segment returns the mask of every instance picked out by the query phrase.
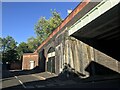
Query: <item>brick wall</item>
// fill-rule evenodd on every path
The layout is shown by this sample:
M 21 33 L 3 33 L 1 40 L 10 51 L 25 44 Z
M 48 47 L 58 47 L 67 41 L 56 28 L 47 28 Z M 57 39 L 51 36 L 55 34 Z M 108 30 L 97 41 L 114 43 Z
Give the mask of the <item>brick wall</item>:
M 22 70 L 29 70 L 30 68 L 30 61 L 34 61 L 34 68 L 38 66 L 38 54 L 36 53 L 27 53 L 29 54 L 24 54 L 23 57 L 22 66 Z
M 10 69 L 17 70 L 17 69 L 20 70 L 21 68 L 21 63 L 19 62 L 14 62 L 10 64 Z

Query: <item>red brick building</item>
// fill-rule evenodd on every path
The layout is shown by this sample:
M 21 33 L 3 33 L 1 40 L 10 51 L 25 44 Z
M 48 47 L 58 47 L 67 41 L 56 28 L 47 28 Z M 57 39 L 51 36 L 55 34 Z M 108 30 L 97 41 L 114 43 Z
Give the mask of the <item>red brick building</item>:
M 22 70 L 26 70 L 33 69 L 38 66 L 38 53 L 25 53 L 23 56 L 22 69 Z

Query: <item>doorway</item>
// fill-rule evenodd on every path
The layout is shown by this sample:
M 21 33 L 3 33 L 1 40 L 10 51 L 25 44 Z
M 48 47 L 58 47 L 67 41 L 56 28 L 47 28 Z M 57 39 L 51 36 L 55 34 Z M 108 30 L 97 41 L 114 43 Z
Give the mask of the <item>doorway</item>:
M 30 69 L 33 69 L 34 67 L 34 61 L 30 61 Z
M 52 47 L 48 50 L 47 59 L 48 57 L 47 61 L 48 59 L 47 64 L 47 71 L 53 73 L 55 73 L 55 49 Z

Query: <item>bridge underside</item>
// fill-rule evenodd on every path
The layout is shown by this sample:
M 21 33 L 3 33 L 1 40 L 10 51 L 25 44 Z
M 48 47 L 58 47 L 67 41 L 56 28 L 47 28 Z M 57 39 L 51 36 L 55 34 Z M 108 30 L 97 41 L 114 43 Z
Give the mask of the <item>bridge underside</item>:
M 99 50 L 116 59 L 119 61 L 120 61 L 120 57 L 119 53 L 120 51 L 119 47 L 120 49 L 120 43 L 119 45 L 120 39 L 120 23 L 119 25 L 120 17 L 119 19 L 120 15 L 120 4 L 117 5 L 113 8 L 108 11 L 97 18 L 82 28 L 71 35 L 72 36 L 90 45 Z

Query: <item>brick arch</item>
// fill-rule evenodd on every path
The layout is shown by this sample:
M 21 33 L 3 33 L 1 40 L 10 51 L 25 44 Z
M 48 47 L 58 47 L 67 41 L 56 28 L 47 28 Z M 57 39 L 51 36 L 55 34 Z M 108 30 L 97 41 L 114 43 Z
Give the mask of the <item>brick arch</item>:
M 54 41 L 50 43 L 44 48 L 45 52 L 45 57 L 47 57 L 47 54 L 49 50 L 51 47 L 55 47 L 55 41 Z
M 55 73 L 55 47 L 50 47 L 47 53 L 47 58 L 46 56 L 47 60 L 46 62 L 47 66 L 48 67 L 46 67 L 48 72 Z
M 55 50 L 55 48 L 54 47 L 50 47 L 48 51 L 48 53 L 54 52 Z

